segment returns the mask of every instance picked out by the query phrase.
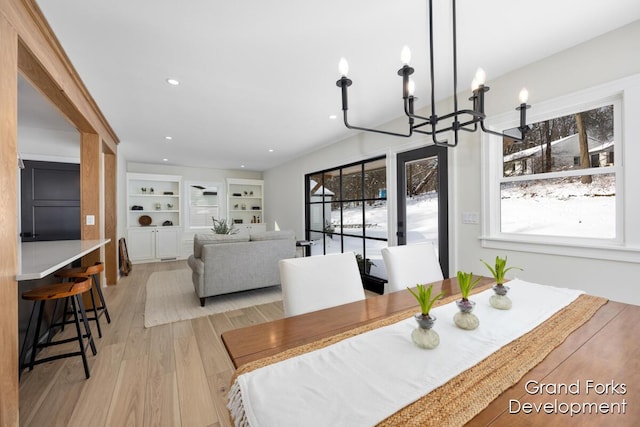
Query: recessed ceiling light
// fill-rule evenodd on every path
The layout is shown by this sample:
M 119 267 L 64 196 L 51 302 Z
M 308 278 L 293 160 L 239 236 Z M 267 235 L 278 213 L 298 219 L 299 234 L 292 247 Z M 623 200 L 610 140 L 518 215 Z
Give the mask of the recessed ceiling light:
M 245 165 L 242 165 L 239 167 L 244 168 L 245 168 Z
M 165 136 L 165 139 L 168 140 L 172 140 L 172 137 L 170 136 Z
M 337 118 L 337 115 L 333 114 L 331 115 L 329 115 L 329 119 L 334 120 Z
M 162 162 L 168 162 L 169 159 L 165 158 L 161 159 L 164 161 Z
M 176 86 L 180 84 L 180 82 L 178 80 L 170 78 L 169 78 L 165 80 L 168 84 Z
M 274 152 L 274 149 L 270 149 L 267 151 L 271 152 Z

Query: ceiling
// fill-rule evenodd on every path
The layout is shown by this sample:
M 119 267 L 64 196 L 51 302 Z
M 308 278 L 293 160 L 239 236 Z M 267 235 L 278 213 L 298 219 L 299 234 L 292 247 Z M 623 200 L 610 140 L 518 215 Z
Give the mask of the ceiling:
M 265 170 L 354 134 L 341 123 L 341 94 L 336 85 L 338 60 L 344 56 L 350 63 L 350 122 L 362 126 L 376 126 L 401 115 L 400 51 L 404 44 L 412 49 L 418 98 L 428 100 L 427 2 L 423 0 L 326 0 L 315 2 L 288 0 L 261 1 L 165 0 L 114 0 L 101 2 L 81 0 L 36 0 L 83 81 L 121 141 L 119 151 L 128 161 L 161 164 L 229 169 Z M 519 1 L 507 0 L 457 0 L 459 90 L 467 89 L 478 65 L 485 69 L 488 80 L 639 19 L 639 0 L 594 1 L 556 0 Z M 434 0 L 436 99 L 451 96 L 451 13 L 448 1 Z M 47 128 L 47 118 L 40 111 L 37 123 L 27 117 L 30 109 L 19 93 L 23 107 L 19 123 Z M 180 81 L 178 87 L 167 84 L 168 77 Z

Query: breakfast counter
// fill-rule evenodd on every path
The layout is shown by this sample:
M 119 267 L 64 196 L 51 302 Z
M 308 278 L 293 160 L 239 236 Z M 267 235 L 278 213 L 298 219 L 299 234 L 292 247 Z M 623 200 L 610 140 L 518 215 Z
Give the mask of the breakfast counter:
M 75 260 L 109 243 L 111 239 L 96 239 L 94 240 L 74 240 L 54 241 L 24 242 L 19 244 L 18 272 L 16 275 L 16 280 L 21 281 L 41 279 L 58 270 L 64 267 Z

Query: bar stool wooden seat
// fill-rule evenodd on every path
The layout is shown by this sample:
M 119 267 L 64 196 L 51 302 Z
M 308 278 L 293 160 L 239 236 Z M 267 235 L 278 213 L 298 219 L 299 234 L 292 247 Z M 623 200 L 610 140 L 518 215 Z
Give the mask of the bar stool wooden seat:
M 107 320 L 107 323 L 111 323 L 110 317 L 100 284 L 100 274 L 104 269 L 104 264 L 101 262 L 96 262 L 93 266 L 72 268 L 65 269 L 58 272 L 53 276 L 58 278 L 65 279 L 87 278 L 91 277 L 93 282 L 93 288 L 90 293 L 91 300 L 93 307 L 90 311 L 93 311 L 93 317 L 88 317 L 88 320 L 92 320 L 96 322 L 98 333 L 98 337 L 101 338 L 102 334 L 99 321 L 99 317 L 104 314 Z M 96 303 L 93 290 L 94 288 L 100 301 L 99 307 Z M 68 304 L 69 303 L 65 303 L 65 308 L 64 312 L 66 317 Z M 66 323 L 72 323 L 72 321 L 67 321 L 63 319 L 62 326 Z
M 83 293 L 91 289 L 91 282 L 89 278 L 85 277 L 70 282 L 58 283 L 46 285 L 22 293 L 22 299 L 35 301 L 25 336 L 25 346 L 29 336 L 29 330 L 34 319 L 37 315 L 35 331 L 33 337 L 31 353 L 29 362 L 24 361 L 24 347 L 22 352 L 20 372 L 27 367 L 31 371 L 35 365 L 67 357 L 82 356 L 85 374 L 87 380 L 90 376 L 86 353 L 85 338 L 91 348 L 93 355 L 97 354 L 87 317 L 82 297 Z M 48 342 L 44 343 L 38 342 L 43 319 L 44 303 L 48 301 L 58 301 L 62 299 L 70 300 L 73 308 L 73 313 L 77 336 L 52 342 L 50 336 Z M 59 354 L 36 360 L 36 355 L 38 348 L 67 343 L 76 340 L 79 344 L 79 351 Z M 81 321 L 84 325 L 84 335 L 81 330 Z

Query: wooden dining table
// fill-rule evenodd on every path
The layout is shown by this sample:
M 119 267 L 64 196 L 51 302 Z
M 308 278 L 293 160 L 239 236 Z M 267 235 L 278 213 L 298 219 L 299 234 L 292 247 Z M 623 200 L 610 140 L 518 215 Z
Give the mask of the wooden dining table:
M 636 426 L 640 417 L 640 306 L 609 301 L 596 312 L 593 317 L 573 332 L 567 338 L 515 384 L 502 393 L 467 424 L 473 426 L 502 426 L 525 425 L 564 426 L 568 425 L 593 426 Z M 420 311 L 415 298 L 407 291 L 400 291 L 318 311 L 228 331 L 222 334 L 222 340 L 235 368 L 251 362 L 377 321 L 414 307 Z M 433 283 L 435 292 L 443 291 L 447 297 L 459 293 L 456 278 Z M 483 276 L 477 287 L 489 285 L 495 280 Z M 580 412 L 571 415 L 572 405 Z

